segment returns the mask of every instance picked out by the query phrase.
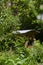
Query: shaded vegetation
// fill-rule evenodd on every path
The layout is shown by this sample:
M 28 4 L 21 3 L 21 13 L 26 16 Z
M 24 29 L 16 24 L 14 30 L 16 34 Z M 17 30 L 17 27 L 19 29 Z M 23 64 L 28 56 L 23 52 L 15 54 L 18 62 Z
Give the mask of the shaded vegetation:
M 18 30 L 23 29 L 21 30 L 26 29 L 26 30 L 29 29 L 43 30 L 43 21 L 39 20 L 37 20 L 37 16 L 41 10 L 40 9 L 40 5 L 43 1 L 41 0 L 0 0 L 0 65 L 39 65 L 37 64 L 43 63 L 43 43 L 41 46 L 40 42 L 34 41 L 34 42 L 33 46 L 28 47 L 30 48 L 25 48 L 25 43 L 27 39 L 21 36 L 17 37 L 15 37 L 17 36 L 12 34 L 12 33 L 14 30 Z M 39 36 L 41 37 L 37 36 L 40 41 L 40 37 L 42 42 L 42 38 L 43 36 Z

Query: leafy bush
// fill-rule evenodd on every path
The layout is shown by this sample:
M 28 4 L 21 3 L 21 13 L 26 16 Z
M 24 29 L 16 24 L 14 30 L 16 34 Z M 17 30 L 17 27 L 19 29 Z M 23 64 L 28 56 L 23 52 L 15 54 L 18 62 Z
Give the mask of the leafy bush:
M 41 27 L 42 29 L 43 27 L 43 26 L 38 25 L 41 23 L 39 22 L 41 21 L 37 20 L 36 16 L 38 15 L 40 8 L 39 8 L 41 0 L 36 0 L 38 1 L 34 0 L 10 0 L 12 1 L 6 0 L 0 0 L 0 52 L 1 50 L 0 55 L 0 65 L 38 65 L 39 63 L 43 63 L 43 45 L 40 45 L 40 43 L 36 42 L 37 43 L 32 46 L 33 47 L 26 48 L 24 47 L 25 39 L 26 38 L 19 36 L 17 39 L 16 35 L 14 35 L 13 36 L 12 31 L 20 29 L 26 29 L 35 28 L 36 29 Z M 10 7 L 8 4 L 9 4 L 10 1 L 12 3 Z
M 4 62 L 4 65 L 8 65 L 12 64 L 13 65 L 37 65 L 41 63 L 43 63 L 43 46 L 39 44 L 37 47 L 36 45 L 31 47 L 32 48 L 23 48 L 25 47 L 21 48 L 23 47 L 18 47 L 20 50 L 17 49 L 16 53 L 15 54 L 15 50 L 11 52 L 9 51 L 10 52 L 6 51 L 2 53 L 1 51 L 0 56 L 0 64 L 2 64 L 3 65 Z

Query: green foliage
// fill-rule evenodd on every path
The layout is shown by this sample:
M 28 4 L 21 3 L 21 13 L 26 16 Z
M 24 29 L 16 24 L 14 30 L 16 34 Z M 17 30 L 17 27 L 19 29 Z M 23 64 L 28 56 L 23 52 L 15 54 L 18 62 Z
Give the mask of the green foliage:
M 37 20 L 37 16 L 40 10 L 40 6 L 41 0 L 39 1 L 40 0 L 35 1 L 37 0 L 28 0 L 30 1 L 26 0 L 16 0 L 18 1 L 13 0 L 12 3 L 13 3 L 11 8 L 14 15 L 14 16 L 18 15 L 21 23 L 21 27 L 19 28 L 24 29 L 38 29 L 39 27 L 39 21 Z
M 43 63 L 43 45 L 40 45 L 40 43 L 36 42 L 37 44 L 36 45 L 34 44 L 35 45 L 30 48 L 25 48 L 24 46 L 25 40 L 26 42 L 25 38 L 20 36 L 17 38 L 15 34 L 14 36 L 12 33 L 12 31 L 20 29 L 43 29 L 43 23 L 42 25 L 43 21 L 39 22 L 41 21 L 39 19 L 38 21 L 36 17 L 40 11 L 40 6 L 41 0 L 0 0 L 0 65 L 38 65 L 38 63 Z
M 15 48 L 20 46 L 21 47 L 22 46 L 23 47 L 25 42 L 25 38 L 24 37 L 20 37 L 20 35 L 18 38 L 14 37 L 16 36 L 11 33 L 4 35 L 0 37 L 0 51 L 5 50 L 10 50 L 11 46 L 13 51 Z
M 10 65 L 11 64 L 11 65 L 38 65 L 38 64 L 43 63 L 43 46 L 39 44 L 38 44 L 38 46 L 35 45 L 35 46 L 32 47 L 31 48 L 23 48 L 23 49 L 21 49 L 22 47 L 20 47 L 21 50 L 22 50 L 22 52 L 20 50 L 17 50 L 16 52 L 18 53 L 15 53 L 15 50 L 11 52 L 9 51 L 9 52 L 8 51 L 5 51 L 5 52 L 0 52 L 0 64 L 2 64 L 3 65 L 4 64 L 4 65 Z M 19 48 L 19 47 L 18 47 Z M 18 51 L 18 52 L 17 52 Z
M 19 19 L 19 17 L 17 16 L 14 17 L 12 14 L 11 9 L 10 8 L 5 6 L 4 2 L 2 1 L 1 5 L 2 4 L 4 4 L 0 6 L 1 7 L 0 16 L 0 35 L 6 33 L 10 32 L 14 30 L 19 29 L 20 24 Z

